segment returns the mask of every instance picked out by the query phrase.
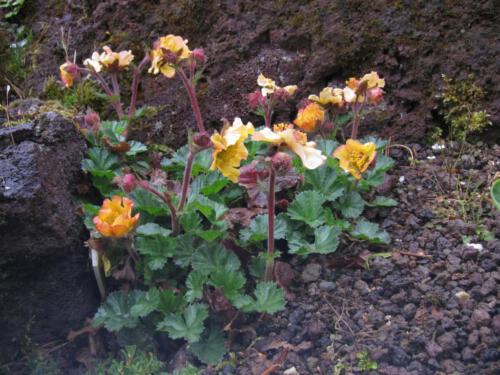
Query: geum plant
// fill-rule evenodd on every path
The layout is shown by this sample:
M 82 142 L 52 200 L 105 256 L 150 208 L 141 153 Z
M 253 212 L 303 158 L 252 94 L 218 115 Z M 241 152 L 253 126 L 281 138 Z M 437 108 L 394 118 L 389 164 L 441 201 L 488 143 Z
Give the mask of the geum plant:
M 206 59 L 202 49 L 189 50 L 186 39 L 170 35 L 161 38 L 133 71 L 130 105 L 126 116 L 120 95 L 118 76 L 129 67 L 134 58 L 130 51 L 114 52 L 105 46 L 103 54 L 95 53 L 81 68 L 71 61 L 61 65 L 61 80 L 68 87 L 85 72 L 96 79 L 109 95 L 118 120 L 101 122 L 95 113 L 86 115 L 84 131 L 91 146 L 82 167 L 91 176 L 95 186 L 106 198 L 101 207 L 85 204 L 86 223 L 91 233 L 88 245 L 99 254 L 105 274 L 123 282 L 120 290 L 109 294 L 93 319 L 94 327 L 103 327 L 125 337 L 141 337 L 141 342 L 158 343 L 165 333 L 172 339 L 186 339 L 190 351 L 206 363 L 217 363 L 225 352 L 224 335 L 233 333 L 233 327 L 240 324 L 241 313 L 274 313 L 284 308 L 287 283 L 280 271 L 285 265 L 276 261 L 282 251 L 302 256 L 334 253 L 342 239 L 366 240 L 374 244 L 388 244 L 388 233 L 361 217 L 366 206 L 393 206 L 396 202 L 384 197 L 375 197 L 371 190 L 383 182 L 385 172 L 392 166 L 393 161 L 382 153 L 385 143 L 376 139 L 356 140 L 363 109 L 381 102 L 384 82 L 374 71 L 359 79 L 350 78 L 345 88 L 324 88 L 318 96 L 311 96 L 292 123 L 273 124 L 273 115 L 278 103 L 287 104 L 299 89 L 293 85 L 281 87 L 261 74 L 256 81 L 260 89 L 248 96 L 250 107 L 264 118 L 264 126 L 258 129 L 236 117 L 232 123 L 225 121 L 222 129 L 209 134 L 205 129 L 196 94 L 196 83 Z M 150 62 L 149 72 L 171 79 L 179 77 L 187 92 L 194 114 L 196 131 L 189 136 L 188 144 L 168 156 L 130 139 L 129 124 L 136 114 L 137 87 L 143 67 Z M 345 117 L 352 119 L 352 135 L 344 145 L 337 145 L 337 130 L 346 126 Z

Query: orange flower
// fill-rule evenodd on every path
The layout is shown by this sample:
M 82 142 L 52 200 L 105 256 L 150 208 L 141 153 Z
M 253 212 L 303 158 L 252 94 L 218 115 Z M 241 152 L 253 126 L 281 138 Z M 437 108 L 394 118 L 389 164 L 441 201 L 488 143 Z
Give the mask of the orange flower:
M 293 123 L 303 130 L 307 132 L 314 131 L 316 127 L 324 121 L 324 112 L 320 105 L 313 103 L 309 103 L 306 107 L 299 110 L 297 117 Z
M 116 195 L 109 199 L 105 199 L 99 212 L 98 215 L 93 218 L 93 222 L 98 232 L 105 237 L 122 237 L 131 231 L 135 226 L 139 219 L 140 215 L 138 214 L 132 217 L 131 214 L 134 203 L 130 199 Z
M 341 145 L 334 151 L 333 156 L 339 159 L 339 164 L 341 168 L 352 175 L 357 180 L 361 179 L 362 173 L 364 173 L 372 163 L 376 156 L 376 146 L 374 143 L 370 142 L 363 144 L 356 140 L 348 139 L 345 145 Z

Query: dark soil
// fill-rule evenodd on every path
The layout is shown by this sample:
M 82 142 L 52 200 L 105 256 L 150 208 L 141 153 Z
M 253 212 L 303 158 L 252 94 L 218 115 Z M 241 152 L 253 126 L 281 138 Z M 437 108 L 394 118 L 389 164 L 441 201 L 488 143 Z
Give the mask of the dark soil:
M 251 348 L 242 350 L 238 369 L 227 367 L 225 374 L 260 374 L 278 360 L 285 348 L 289 349 L 282 371 L 294 367 L 301 374 L 331 374 L 333 369 L 345 367 L 347 373 L 361 373 L 362 367 L 357 355 L 364 353 L 378 366 L 377 370 L 363 373 L 404 375 L 441 374 L 497 374 L 500 370 L 499 336 L 500 332 L 499 284 L 500 278 L 500 212 L 479 195 L 485 192 L 493 175 L 500 166 L 500 146 L 491 149 L 475 147 L 459 158 L 456 151 L 445 150 L 436 155 L 432 150 L 419 150 L 417 166 L 402 163 L 395 169 L 393 195 L 399 202 L 399 206 L 391 210 L 381 210 L 371 213 L 392 236 L 390 249 L 372 249 L 368 268 L 348 267 L 360 263 L 354 256 L 367 250 L 366 245 L 350 242 L 335 255 L 302 261 L 293 258 L 292 265 L 298 275 L 293 291 L 295 298 L 288 303 L 288 310 L 272 318 L 263 318 L 257 328 L 257 340 Z M 464 190 L 457 199 L 468 199 L 464 184 L 470 178 L 476 189 L 470 188 L 472 201 L 467 204 L 467 219 L 460 214 L 454 191 Z M 448 186 L 449 176 L 447 170 L 458 156 L 458 171 L 451 175 L 452 186 Z M 491 233 L 494 238 L 481 239 L 476 232 L 479 227 Z M 397 150 L 395 157 L 401 161 L 405 156 Z M 474 210 L 478 215 L 475 222 L 470 221 Z M 469 236 L 470 245 L 464 244 L 464 236 Z M 390 257 L 375 254 L 390 251 Z
M 255 90 L 257 74 L 262 72 L 276 79 L 282 84 L 299 84 L 299 100 L 331 83 L 340 84 L 348 77 L 376 70 L 387 80 L 387 106 L 367 118 L 366 123 L 381 136 L 406 142 L 422 140 L 431 127 L 443 123 L 436 110 L 442 74 L 460 79 L 474 73 L 478 84 L 487 91 L 484 109 L 491 115 L 492 131 L 497 137 L 500 120 L 500 42 L 499 1 L 391 1 L 387 0 L 363 1 L 333 1 L 327 0 L 301 1 L 242 1 L 96 0 L 36 0 L 28 2 L 18 21 L 31 27 L 34 33 L 36 60 L 31 73 L 24 83 L 15 82 L 33 94 L 41 93 L 46 77 L 58 75 L 58 67 L 65 60 L 60 38 L 60 28 L 71 29 L 70 54 L 76 49 L 79 63 L 104 44 L 116 49 L 132 49 L 138 60 L 157 37 L 171 33 L 181 35 L 188 39 L 191 47 L 204 47 L 209 60 L 206 72 L 206 82 L 201 85 L 200 100 L 208 127 L 220 127 L 220 118 L 249 117 L 245 95 Z M 142 86 L 142 102 L 161 107 L 157 118 L 149 124 L 147 133 L 157 141 L 179 146 L 185 141 L 186 126 L 194 126 L 189 104 L 178 80 L 167 80 L 149 76 Z

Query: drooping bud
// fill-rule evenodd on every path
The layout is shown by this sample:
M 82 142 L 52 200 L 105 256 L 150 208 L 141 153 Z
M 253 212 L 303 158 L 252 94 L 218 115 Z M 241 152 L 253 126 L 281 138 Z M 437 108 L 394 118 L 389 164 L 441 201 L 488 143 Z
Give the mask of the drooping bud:
M 114 177 L 113 182 L 117 184 L 121 189 L 127 193 L 131 192 L 138 186 L 138 182 L 134 175 L 130 173 L 123 174 L 125 175 Z
M 93 132 L 96 133 L 99 131 L 100 127 L 100 117 L 98 113 L 92 110 L 88 109 L 87 112 L 84 117 L 84 121 L 85 127 L 89 129 Z
M 378 87 L 368 90 L 368 96 L 369 102 L 373 104 L 377 104 L 381 102 L 383 98 L 383 91 L 381 88 Z
M 285 171 L 289 170 L 292 166 L 291 156 L 286 153 L 282 152 L 277 152 L 272 156 L 271 161 L 273 166 L 275 170 L 280 171 Z
M 192 56 L 197 63 L 202 66 L 203 65 L 206 63 L 206 56 L 203 49 L 199 48 L 195 48 L 192 52 Z
M 266 99 L 262 94 L 260 90 L 256 90 L 256 91 L 249 94 L 248 95 L 248 101 L 250 108 L 255 109 L 264 105 Z
M 194 134 L 192 139 L 194 144 L 201 149 L 205 149 L 210 147 L 212 143 L 209 134 L 206 132 L 198 132 Z
M 66 62 L 60 66 L 60 78 L 66 88 L 71 87 L 74 83 L 76 81 L 80 79 L 80 74 L 77 65 L 69 61 Z

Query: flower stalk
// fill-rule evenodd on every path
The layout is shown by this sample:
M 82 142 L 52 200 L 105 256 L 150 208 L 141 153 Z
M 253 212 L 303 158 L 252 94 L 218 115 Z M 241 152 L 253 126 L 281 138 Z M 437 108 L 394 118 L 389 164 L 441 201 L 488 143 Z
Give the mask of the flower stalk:
M 273 279 L 274 269 L 274 233 L 275 211 L 275 190 L 276 172 L 271 161 L 269 165 L 269 174 L 268 197 L 268 236 L 267 247 L 268 259 L 266 260 L 265 277 L 264 275 L 265 281 L 269 281 Z
M 192 170 L 194 159 L 198 151 L 195 147 L 190 147 L 190 150 L 188 154 L 187 161 L 184 171 L 181 192 L 181 196 L 177 210 L 180 212 L 184 208 L 187 198 L 188 191 Z
M 194 114 L 199 133 L 204 133 L 205 129 L 202 117 L 198 100 L 196 96 L 195 86 L 192 80 L 188 79 L 188 78 L 182 68 L 179 68 L 177 71 L 186 90 L 188 94 Z
M 173 235 L 177 235 L 179 230 L 178 225 L 177 215 L 177 211 L 172 201 L 171 196 L 169 192 L 161 193 L 157 190 L 150 186 L 147 181 L 141 181 L 140 186 L 149 191 L 161 199 L 166 204 L 170 211 L 171 215 L 171 227 Z

